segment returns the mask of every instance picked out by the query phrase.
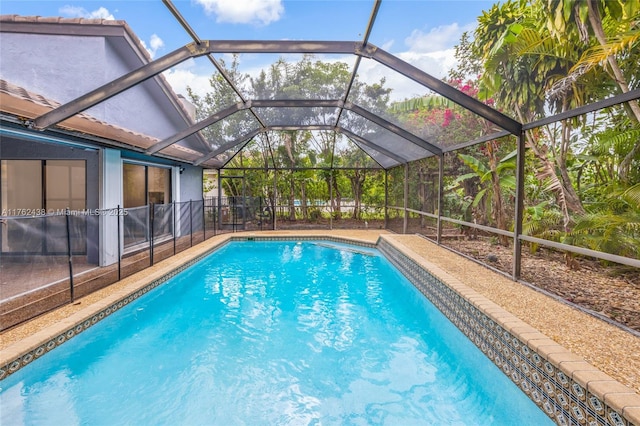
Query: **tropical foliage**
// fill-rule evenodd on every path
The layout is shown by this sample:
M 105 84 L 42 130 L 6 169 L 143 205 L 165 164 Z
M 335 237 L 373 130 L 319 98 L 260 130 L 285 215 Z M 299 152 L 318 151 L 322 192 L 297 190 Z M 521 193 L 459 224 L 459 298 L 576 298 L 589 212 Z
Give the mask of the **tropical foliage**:
M 344 199 L 354 200 L 353 218 L 361 217 L 366 206 L 390 206 L 402 208 L 406 201 L 410 209 L 430 214 L 441 213 L 446 216 L 510 231 L 514 228 L 516 177 L 516 137 L 500 135 L 500 128 L 439 95 L 430 94 L 390 104 L 391 90 L 384 81 L 368 82 L 354 80 L 350 96 L 366 109 L 392 119 L 414 134 L 452 150 L 441 157 L 425 158 L 387 172 L 388 189 L 385 195 L 385 174 L 376 163 L 342 134 L 325 131 L 281 131 L 255 137 L 245 146 L 229 150 L 225 173 L 232 174 L 245 169 L 245 194 L 263 196 L 289 208 L 288 218 L 312 218 L 314 199 L 331 204 L 337 217 L 341 217 L 340 206 Z M 511 0 L 495 4 L 478 17 L 476 30 L 464 34 L 455 50 L 457 65 L 445 82 L 523 123 L 531 123 L 639 88 L 640 72 L 640 2 L 621 0 Z M 640 110 L 636 99 L 551 123 L 531 126 L 525 133 L 524 217 L 523 233 L 640 259 Z M 350 83 L 351 69 L 346 63 L 321 61 L 307 55 L 294 64 L 281 59 L 255 78 L 240 73 L 237 58 L 224 65 L 230 78 L 254 98 L 265 99 L 319 98 L 338 99 Z M 282 110 L 263 110 L 259 113 L 271 124 L 336 124 L 335 111 L 322 108 L 290 109 L 285 121 Z M 225 89 L 221 75 L 211 77 L 212 92 L 203 98 L 191 94 L 202 119 L 238 101 L 238 96 Z M 224 127 L 209 126 L 207 134 L 213 147 L 224 147 L 235 136 L 247 133 L 259 126 L 248 113 L 226 121 Z M 437 177 L 440 166 L 445 170 L 443 195 L 439 202 Z M 366 124 L 354 118 L 348 125 L 355 130 Z M 404 199 L 406 175 L 409 198 Z M 483 137 L 481 144 L 468 143 Z
M 611 1 L 592 1 L 578 2 L 549 0 L 545 1 L 509 1 L 495 5 L 478 17 L 478 26 L 473 34 L 464 34 L 456 50 L 459 67 L 450 73 L 449 83 L 526 124 L 637 88 L 640 81 L 640 6 L 639 2 Z M 525 204 L 523 231 L 528 234 L 631 257 L 640 258 L 637 212 L 640 205 L 636 196 L 640 173 L 640 119 L 637 100 L 532 129 L 525 133 L 526 151 Z M 464 164 L 449 167 L 449 173 L 458 176 L 448 187 L 457 195 L 461 208 L 453 214 L 468 221 L 472 219 L 502 229 L 510 229 L 509 219 L 514 179 L 499 159 L 506 151 L 496 152 L 510 143 L 491 141 L 476 148 L 467 148 L 457 156 Z M 425 128 L 433 127 L 434 117 L 440 117 L 441 132 L 446 128 L 450 139 L 458 140 L 458 134 L 470 124 L 465 113 L 436 97 L 430 95 L 394 105 L 392 110 L 402 115 L 414 128 L 418 122 Z M 490 129 L 477 122 L 475 127 L 490 135 Z
M 245 144 L 235 145 L 233 139 L 259 128 L 259 123 L 245 110 L 205 129 L 204 133 L 214 149 L 229 146 L 224 152 L 227 159 L 222 179 L 225 194 L 232 196 L 261 196 L 268 200 L 271 206 L 285 206 L 283 219 L 294 220 L 300 219 L 309 220 L 318 218 L 317 204 L 330 205 L 336 218 L 342 217 L 341 206 L 348 200 L 350 215 L 355 219 L 362 219 L 365 206 L 381 207 L 384 203 L 384 183 L 377 164 L 351 141 L 336 132 L 320 130 L 297 131 L 291 130 L 273 131 L 267 135 L 259 134 Z M 239 71 L 239 62 L 237 56 L 228 64 L 220 61 L 230 79 L 253 99 L 339 99 L 352 78 L 348 64 L 342 62 L 328 63 L 317 60 L 309 54 L 293 64 L 281 58 L 257 76 L 252 77 Z M 309 108 L 263 108 L 259 110 L 260 117 L 269 125 L 297 124 L 302 125 L 335 125 L 337 118 L 334 108 L 313 107 Z M 230 91 L 222 75 L 216 74 L 210 78 L 211 92 L 202 98 L 191 91 L 190 96 L 198 112 L 197 119 L 202 120 L 239 101 L 237 95 Z M 384 80 L 369 85 L 356 80 L 351 87 L 351 95 L 362 106 L 373 112 L 383 111 L 388 103 L 390 89 L 384 87 Z M 356 121 L 348 123 L 349 128 L 356 128 L 361 124 Z M 230 178 L 238 174 L 238 170 L 243 170 L 243 179 Z

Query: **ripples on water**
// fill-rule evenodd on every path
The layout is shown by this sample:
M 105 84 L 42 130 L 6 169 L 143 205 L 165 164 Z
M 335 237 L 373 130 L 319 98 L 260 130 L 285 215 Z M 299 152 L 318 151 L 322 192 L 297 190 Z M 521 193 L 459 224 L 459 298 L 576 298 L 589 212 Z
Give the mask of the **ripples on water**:
M 517 388 L 447 321 L 379 254 L 312 243 L 252 243 L 231 243 L 213 255 L 5 380 L 2 384 L 0 424 L 181 424 L 260 425 L 301 424 L 448 424 L 542 424 L 550 422 Z

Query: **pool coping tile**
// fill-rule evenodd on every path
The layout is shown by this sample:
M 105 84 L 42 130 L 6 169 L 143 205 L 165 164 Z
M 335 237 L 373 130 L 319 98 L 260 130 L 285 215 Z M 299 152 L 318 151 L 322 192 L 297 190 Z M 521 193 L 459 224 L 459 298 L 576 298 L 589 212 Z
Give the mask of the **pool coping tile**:
M 632 405 L 625 406 L 622 410 L 622 413 L 625 419 L 628 419 L 632 425 L 640 425 L 640 406 L 636 405 L 636 403 L 632 403 Z
M 604 390 L 605 392 L 603 395 L 605 402 L 616 410 L 622 411 L 627 409 L 636 408 L 640 409 L 640 396 L 635 393 L 629 392 L 628 387 L 627 389 L 621 388 L 619 383 L 615 381 L 616 385 Z

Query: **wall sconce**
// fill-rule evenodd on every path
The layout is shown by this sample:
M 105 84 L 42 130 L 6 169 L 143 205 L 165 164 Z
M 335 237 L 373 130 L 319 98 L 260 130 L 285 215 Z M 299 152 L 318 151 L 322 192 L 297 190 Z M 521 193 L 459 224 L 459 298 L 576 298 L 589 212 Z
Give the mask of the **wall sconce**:
M 185 171 L 185 167 L 181 166 L 179 166 L 179 174 L 181 174 Z

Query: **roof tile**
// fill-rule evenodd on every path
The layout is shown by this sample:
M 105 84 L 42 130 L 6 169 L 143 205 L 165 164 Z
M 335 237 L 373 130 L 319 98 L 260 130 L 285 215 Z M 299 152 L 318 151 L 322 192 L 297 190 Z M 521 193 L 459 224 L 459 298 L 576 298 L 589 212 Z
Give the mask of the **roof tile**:
M 105 138 L 112 138 L 115 142 L 122 143 L 138 148 L 145 149 L 158 142 L 158 138 L 148 136 L 122 127 L 107 123 L 85 113 L 81 113 L 60 123 L 57 127 Z M 0 78 L 0 95 L 4 95 L 0 104 L 0 111 L 14 115 L 18 114 L 21 118 L 33 119 L 43 113 L 43 107 L 48 110 L 58 107 L 60 103 L 36 94 Z M 182 161 L 193 161 L 203 154 L 187 148 L 175 146 L 165 153 Z

